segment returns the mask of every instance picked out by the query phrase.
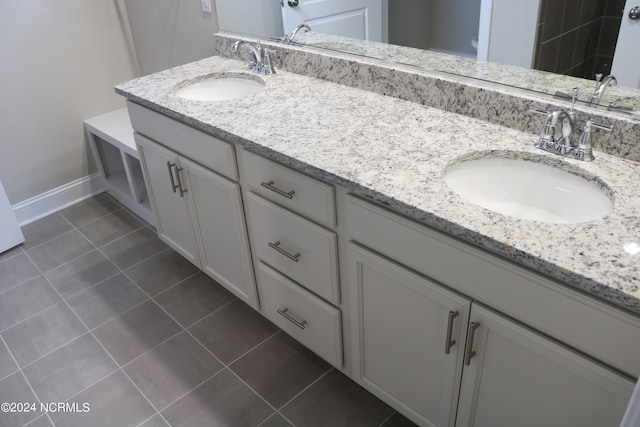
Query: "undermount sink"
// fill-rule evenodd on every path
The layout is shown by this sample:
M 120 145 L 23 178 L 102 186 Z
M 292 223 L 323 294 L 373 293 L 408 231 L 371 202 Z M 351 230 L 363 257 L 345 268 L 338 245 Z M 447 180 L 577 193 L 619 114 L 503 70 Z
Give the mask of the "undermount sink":
M 485 208 L 514 218 L 552 223 L 579 223 L 595 220 L 606 216 L 613 208 L 613 201 L 607 194 L 606 186 L 593 177 L 581 176 L 538 162 L 515 158 L 480 158 L 461 162 L 448 166 L 443 177 L 450 188 L 468 201 Z
M 222 101 L 246 97 L 254 94 L 260 91 L 264 88 L 264 82 L 259 78 L 242 74 L 219 74 L 181 84 L 174 92 L 175 95 L 183 99 L 199 101 Z

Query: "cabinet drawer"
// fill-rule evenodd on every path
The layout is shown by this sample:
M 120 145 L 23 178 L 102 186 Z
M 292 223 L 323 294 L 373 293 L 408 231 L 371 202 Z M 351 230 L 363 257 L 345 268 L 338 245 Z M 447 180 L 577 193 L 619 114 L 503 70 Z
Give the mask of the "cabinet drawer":
M 243 163 L 243 175 L 251 189 L 262 196 L 299 213 L 317 222 L 332 228 L 336 222 L 335 215 L 334 188 L 329 185 L 280 165 L 252 153 L 243 150 L 240 155 Z
M 235 181 L 238 179 L 237 169 L 233 145 L 206 134 L 127 100 L 127 106 L 134 130 L 148 137 L 222 175 Z
M 294 282 L 262 263 L 258 265 L 258 288 L 264 315 L 280 328 L 337 368 L 341 368 L 343 363 L 342 350 L 341 315 L 338 309 L 305 290 Z
M 248 193 L 248 221 L 254 246 L 255 256 L 304 286 L 308 289 L 326 300 L 337 304 L 339 300 L 337 253 L 337 238 L 335 233 L 327 230 L 305 219 L 300 216 L 274 204 L 253 193 Z
M 365 201 L 349 196 L 346 205 L 346 230 L 349 238 L 360 243 L 505 314 L 510 316 L 634 377 L 640 372 L 640 319 L 537 274 L 415 222 Z

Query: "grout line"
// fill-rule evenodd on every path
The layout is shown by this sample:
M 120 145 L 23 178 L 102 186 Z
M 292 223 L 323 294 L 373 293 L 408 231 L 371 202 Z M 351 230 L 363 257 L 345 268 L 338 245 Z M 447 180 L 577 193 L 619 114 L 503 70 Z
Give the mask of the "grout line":
M 86 335 L 90 331 L 87 330 L 78 336 L 73 338 L 61 345 L 48 352 L 41 355 L 36 359 L 25 364 L 20 368 L 24 369 L 32 365 L 44 358 L 59 350 L 69 344 L 70 344 Z M 62 303 L 62 302 L 55 305 L 56 306 Z M 76 314 L 72 312 L 75 317 Z
M 38 403 L 41 403 L 42 401 L 29 380 L 20 366 L 12 351 L 7 344 L 2 336 L 0 336 L 0 342 L 5 345 L 12 359 L 18 368 L 16 371 L 9 375 L 13 375 L 19 372 L 26 383 L 28 387 L 33 394 Z M 49 420 L 54 427 L 55 425 L 48 412 L 45 415 Z M 28 422 L 30 423 L 41 417 L 37 416 L 32 420 Z
M 396 411 L 394 410 L 392 410 L 392 413 L 387 417 L 379 424 L 378 423 L 378 427 L 383 427 L 385 423 L 391 419 L 396 413 Z
M 90 330 L 83 320 L 64 298 L 60 294 L 57 289 L 56 290 L 47 277 L 43 275 L 49 284 L 60 297 L 71 311 L 73 312 L 78 319 L 87 329 L 91 335 L 98 344 L 114 363 L 119 368 L 108 375 L 113 375 L 114 373 L 119 371 L 123 373 L 123 374 L 142 396 L 147 402 L 155 412 L 159 412 L 155 406 L 147 396 L 142 391 L 138 386 L 129 376 L 122 368 L 121 366 L 113 356 L 106 348 L 102 343 L 95 335 L 91 329 Z M 30 388 L 35 392 L 35 391 L 26 377 L 23 372 L 22 373 Z M 90 385 L 88 388 L 95 386 L 100 381 L 97 381 Z M 168 424 L 167 420 L 160 414 L 161 418 Z M 117 265 L 115 266 L 121 271 L 122 271 Z M 88 243 L 95 247 L 91 242 Z M 71 225 L 77 230 L 73 224 Z M 74 397 L 73 397 L 67 399 L 66 401 Z M 104 378 L 100 380 L 101 382 Z M 77 392 L 76 394 L 74 396 L 77 396 Z

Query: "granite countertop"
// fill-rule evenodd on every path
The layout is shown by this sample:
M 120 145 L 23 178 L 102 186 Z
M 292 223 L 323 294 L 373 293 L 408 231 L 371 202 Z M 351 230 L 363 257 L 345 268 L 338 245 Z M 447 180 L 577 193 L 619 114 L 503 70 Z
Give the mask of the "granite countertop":
M 423 68 L 488 81 L 550 95 L 561 93 L 570 98 L 574 87 L 578 87 L 580 91 L 578 100 L 586 102 L 595 89 L 595 76 L 592 80 L 505 64 L 477 60 L 472 58 L 429 50 L 420 49 L 314 32 L 299 33 L 296 40 L 308 46 L 316 46 L 341 52 L 345 52 Z M 608 87 L 599 103 L 600 109 L 604 111 L 610 102 L 616 102 L 616 105 L 636 109 L 622 113 L 637 118 L 640 114 L 640 89 L 617 85 Z
M 590 163 L 561 158 L 533 148 L 537 136 L 464 116 L 337 84 L 283 71 L 271 76 L 260 76 L 265 83 L 265 89 L 251 97 L 217 102 L 188 101 L 174 96 L 173 89 L 186 81 L 217 73 L 247 73 L 245 62 L 215 56 L 117 85 L 116 92 L 135 102 L 225 140 L 240 144 L 255 152 L 371 199 L 400 213 L 621 307 L 634 314 L 640 314 L 640 185 L 640 165 L 635 162 L 596 152 L 596 160 Z M 552 224 L 514 219 L 471 204 L 450 190 L 443 179 L 444 169 L 462 157 L 518 157 L 548 163 L 605 183 L 614 201 L 614 210 L 602 219 L 580 224 Z

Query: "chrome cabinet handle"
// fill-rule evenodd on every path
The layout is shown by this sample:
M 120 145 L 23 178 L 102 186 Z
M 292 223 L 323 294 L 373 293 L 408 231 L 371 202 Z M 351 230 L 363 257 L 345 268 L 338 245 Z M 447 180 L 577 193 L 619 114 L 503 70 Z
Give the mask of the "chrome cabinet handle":
M 631 8 L 628 15 L 631 20 L 639 20 L 640 18 L 640 6 L 636 6 Z
M 288 308 L 283 308 L 285 309 L 278 309 L 276 310 L 278 314 L 279 314 L 301 329 L 305 329 L 306 327 L 307 321 L 305 320 L 299 321 L 292 317 L 288 312 Z
M 288 5 L 291 7 L 297 7 L 299 4 L 299 0 L 288 0 Z
M 175 183 L 173 174 L 172 169 L 176 164 L 169 161 L 167 161 L 168 172 L 169 172 L 172 189 L 173 192 L 176 193 L 176 191 L 178 188 L 178 187 Z
M 445 349 L 445 355 L 449 355 L 452 347 L 456 344 L 456 340 L 452 340 L 453 324 L 454 319 L 459 315 L 459 311 L 449 311 L 448 316 Z
M 268 246 L 295 262 L 298 262 L 301 254 L 298 251 L 296 254 L 292 254 L 285 250 L 280 247 L 281 242 L 279 241 L 274 242 L 276 243 L 270 242 L 268 242 Z
M 177 187 L 178 190 L 180 194 L 180 197 L 184 197 L 184 193 L 188 192 L 188 190 L 183 188 L 180 173 L 184 169 L 176 166 Z
M 273 185 L 275 181 L 271 180 L 267 182 L 261 182 L 260 184 L 261 186 L 270 190 L 286 198 L 291 199 L 292 199 L 294 194 L 295 194 L 295 191 L 291 190 L 292 191 L 287 192 L 278 188 Z
M 464 360 L 464 365 L 469 366 L 472 358 L 477 354 L 473 349 L 475 330 L 480 326 L 480 322 L 471 322 L 470 326 L 468 330 L 467 339 L 467 347 Z

